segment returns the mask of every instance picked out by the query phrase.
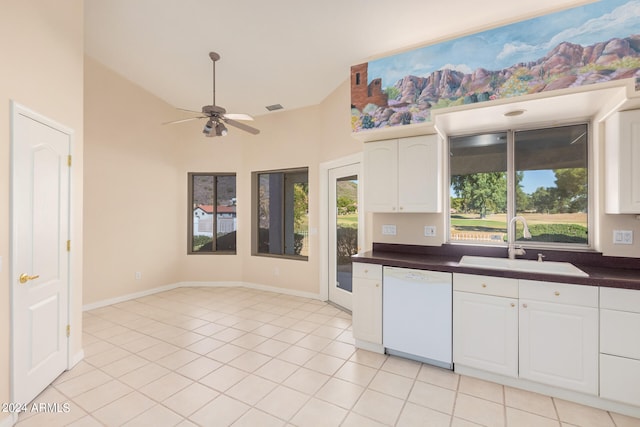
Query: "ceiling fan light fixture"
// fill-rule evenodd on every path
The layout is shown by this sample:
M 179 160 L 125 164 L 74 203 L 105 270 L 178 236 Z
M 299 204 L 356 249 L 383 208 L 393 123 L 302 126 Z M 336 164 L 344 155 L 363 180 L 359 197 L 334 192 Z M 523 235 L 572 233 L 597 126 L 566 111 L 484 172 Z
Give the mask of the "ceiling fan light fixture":
M 205 134 L 207 136 L 211 136 L 214 126 L 214 124 L 212 120 L 208 120 L 203 129 L 203 134 Z
M 219 122 L 216 125 L 216 135 L 219 136 L 226 136 L 228 133 L 228 131 L 226 127 L 223 123 Z

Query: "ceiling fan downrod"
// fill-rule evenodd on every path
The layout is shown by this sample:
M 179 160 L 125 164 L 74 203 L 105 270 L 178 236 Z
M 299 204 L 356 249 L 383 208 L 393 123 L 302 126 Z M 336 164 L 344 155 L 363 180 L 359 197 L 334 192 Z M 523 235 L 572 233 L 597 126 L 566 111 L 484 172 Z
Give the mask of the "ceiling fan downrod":
M 209 55 L 211 59 L 213 62 L 213 90 L 213 94 L 212 105 L 215 106 L 216 104 L 215 100 L 216 100 L 215 96 L 216 92 L 215 64 L 220 58 L 219 54 L 215 52 L 210 52 Z

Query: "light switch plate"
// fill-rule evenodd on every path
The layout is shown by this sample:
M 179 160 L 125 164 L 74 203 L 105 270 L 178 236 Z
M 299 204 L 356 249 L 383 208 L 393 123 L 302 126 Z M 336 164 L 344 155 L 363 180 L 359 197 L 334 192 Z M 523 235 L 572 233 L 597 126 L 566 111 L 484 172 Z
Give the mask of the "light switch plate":
M 396 235 L 396 225 L 383 225 L 382 228 L 382 234 L 385 235 Z
M 435 237 L 436 235 L 436 226 L 424 226 L 424 236 L 427 237 Z
M 633 243 L 633 231 L 631 230 L 614 230 L 613 233 L 613 243 L 616 244 L 621 244 L 632 245 Z

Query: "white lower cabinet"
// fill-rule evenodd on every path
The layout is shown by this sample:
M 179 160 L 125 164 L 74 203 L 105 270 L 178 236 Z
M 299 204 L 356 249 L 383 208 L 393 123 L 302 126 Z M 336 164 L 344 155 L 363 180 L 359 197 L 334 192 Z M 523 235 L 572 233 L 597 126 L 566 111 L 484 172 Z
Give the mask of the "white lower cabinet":
M 359 263 L 353 263 L 352 316 L 352 326 L 354 339 L 358 341 L 359 347 L 381 352 L 383 351 L 382 344 L 382 265 Z
M 605 354 L 600 354 L 600 397 L 611 400 L 636 406 L 640 406 L 640 360 L 627 358 Z
M 453 359 L 456 364 L 512 377 L 518 377 L 518 283 L 516 279 L 509 279 L 462 274 L 454 274 L 453 313 Z
M 598 310 L 598 288 L 594 287 L 524 280 L 520 280 L 519 333 L 520 377 L 545 384 L 594 395 L 598 395 L 598 361 L 599 357 L 598 342 L 599 321 Z
M 640 291 L 623 289 L 600 288 L 600 397 L 623 403 L 640 406 Z
M 454 274 L 454 364 L 510 377 L 525 379 L 547 385 L 594 395 L 598 394 L 598 318 L 598 287 L 460 274 Z
M 511 377 L 518 377 L 518 318 L 517 299 L 454 291 L 454 316 L 453 325 L 454 334 L 453 357 L 455 363 Z
M 597 309 L 526 300 L 520 300 L 520 348 L 520 377 L 542 383 L 596 395 L 598 390 L 598 314 Z

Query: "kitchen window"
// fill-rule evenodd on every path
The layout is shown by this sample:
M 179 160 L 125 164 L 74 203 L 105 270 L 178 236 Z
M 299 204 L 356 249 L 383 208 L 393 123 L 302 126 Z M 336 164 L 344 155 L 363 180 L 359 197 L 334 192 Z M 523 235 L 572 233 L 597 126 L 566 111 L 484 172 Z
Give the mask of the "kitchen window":
M 188 254 L 236 254 L 236 174 L 200 173 L 188 173 L 189 210 L 188 233 Z
M 585 123 L 554 127 L 456 136 L 449 138 L 450 168 L 450 241 L 454 243 L 499 244 L 514 241 L 538 247 L 589 247 L 589 169 L 588 165 L 589 139 L 589 126 Z M 521 220 L 515 220 L 515 227 L 507 226 L 515 216 L 524 218 L 531 234 L 531 239 L 524 239 L 524 227 Z
M 277 256 L 289 258 L 306 260 L 308 256 L 308 168 L 293 169 L 259 172 L 253 172 L 253 199 L 257 202 L 254 208 L 253 235 L 253 255 Z

